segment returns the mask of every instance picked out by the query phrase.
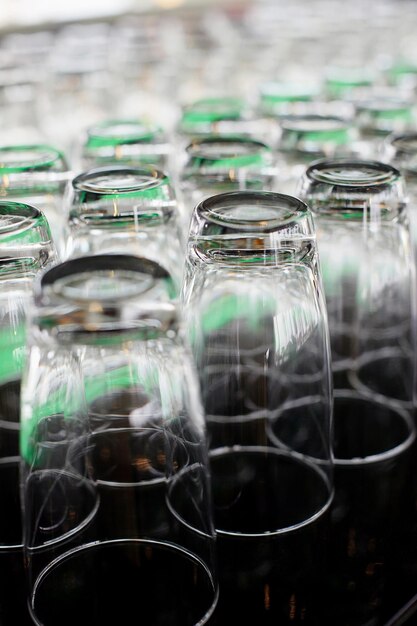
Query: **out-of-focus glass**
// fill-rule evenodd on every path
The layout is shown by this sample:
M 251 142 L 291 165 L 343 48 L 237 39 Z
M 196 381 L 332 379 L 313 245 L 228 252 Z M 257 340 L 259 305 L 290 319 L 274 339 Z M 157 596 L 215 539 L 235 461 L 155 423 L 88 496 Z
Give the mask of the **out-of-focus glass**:
M 413 506 L 416 490 L 414 463 L 416 436 L 413 416 L 415 373 L 415 310 L 413 280 L 414 273 L 405 200 L 404 182 L 399 171 L 391 165 L 376 161 L 335 159 L 314 162 L 307 170 L 300 185 L 299 195 L 310 207 L 314 216 L 330 329 L 334 391 L 335 457 L 335 493 L 330 538 L 330 573 L 325 624 L 379 623 L 386 606 L 400 606 L 407 585 L 407 568 L 410 563 L 409 540 L 414 522 Z
M 42 626 L 70 625 L 77 621 L 93 624 L 129 623 L 134 615 L 143 623 L 197 626 L 210 623 L 217 599 L 214 533 L 204 420 L 197 378 L 177 304 L 170 299 L 173 289 L 171 276 L 155 262 L 127 255 L 100 255 L 74 259 L 55 266 L 38 281 L 29 325 L 28 356 L 22 388 L 21 474 L 24 528 L 24 544 L 29 590 L 29 604 L 34 623 Z
M 76 156 L 77 162 L 77 168 L 81 171 L 86 171 L 93 168 L 111 165 L 121 165 L 129 167 L 154 166 L 164 170 L 169 169 L 169 157 L 172 151 L 169 141 L 162 129 L 145 121 L 129 119 L 121 120 L 107 120 L 87 129 L 81 141 L 81 145 Z
M 293 84 L 289 83 L 273 82 L 268 82 L 261 85 L 259 90 L 258 107 L 259 111 L 265 116 L 280 117 L 290 115 L 298 114 L 300 107 L 302 111 L 305 103 L 310 103 L 319 97 L 320 93 L 319 87 L 314 85 L 297 83 Z
M 378 76 L 375 68 L 367 66 L 360 67 L 356 66 L 351 66 L 347 65 L 333 66 L 329 67 L 325 73 L 325 89 L 330 97 L 340 97 L 349 96 L 356 91 L 373 86 L 377 81 Z
M 246 100 L 241 98 L 225 97 L 212 97 L 200 99 L 182 107 L 180 118 L 177 125 L 176 133 L 178 138 L 176 143 L 189 143 L 193 138 L 210 135 L 228 135 L 247 136 L 273 145 L 276 141 L 278 127 L 271 120 L 258 116 Z
M 21 378 L 26 356 L 26 318 L 32 295 L 32 286 L 36 275 L 57 258 L 52 242 L 49 227 L 43 214 L 33 207 L 20 203 L 0 201 L 0 398 L 0 489 L 3 512 L 0 525 L 0 609 L 1 623 L 7 626 L 17 624 L 28 625 L 32 623 L 27 612 L 25 589 L 22 531 L 19 492 L 19 462 L 20 398 Z
M 235 136 L 219 136 L 215 135 L 192 141 L 185 150 L 185 162 L 179 174 L 178 184 L 187 230 L 192 212 L 197 203 L 205 197 L 220 193 L 242 190 L 261 191 L 272 191 L 277 183 L 277 175 L 276 158 L 271 149 L 268 145 L 250 138 Z
M 384 98 L 358 102 L 355 107 L 356 111 L 356 122 L 362 137 L 375 143 L 375 154 L 382 158 L 383 142 L 384 138 L 393 133 L 398 134 L 412 128 L 416 120 L 416 113 L 414 104 L 411 99 L 399 96 L 395 98 Z
M 85 128 L 115 115 L 116 99 L 113 92 L 114 88 L 109 69 L 109 45 L 108 33 L 109 25 L 104 23 L 92 24 L 74 24 L 64 25 L 56 34 L 53 48 L 48 56 L 48 60 L 38 99 L 41 128 L 49 143 L 57 146 L 67 154 L 71 153 L 74 141 Z
M 332 404 L 327 319 L 322 293 L 314 231 L 310 212 L 300 200 L 283 194 L 244 191 L 219 194 L 202 200 L 193 212 L 187 249 L 183 299 L 187 326 L 200 379 L 209 440 L 215 523 L 217 533 L 220 589 L 219 618 L 222 624 L 230 614 L 241 623 L 269 624 L 278 619 L 283 624 L 316 623 L 321 602 L 327 516 L 333 493 L 331 438 Z
M 279 189 L 286 193 L 295 194 L 302 176 L 307 166 L 312 162 L 321 158 L 351 153 L 359 136 L 351 120 L 334 116 L 310 115 L 294 115 L 282 119 L 280 123 L 281 135 L 278 143 L 279 183 Z
M 37 145 L 26 145 L 4 146 L 0 147 L 0 197 L 13 201 L 27 203 L 36 207 L 44 214 L 49 224 L 58 254 L 62 253 L 64 242 L 64 230 L 66 223 L 66 217 L 63 206 L 63 200 L 67 183 L 71 175 L 67 161 L 62 152 L 51 146 L 35 144 Z
M 168 176 L 158 170 L 151 168 L 132 168 L 120 166 L 108 166 L 87 171 L 74 178 L 67 196 L 68 225 L 66 244 L 66 258 L 100 253 L 127 253 L 148 258 L 157 261 L 171 273 L 179 291 L 182 277 L 185 235 L 181 232 L 181 224 L 175 192 Z

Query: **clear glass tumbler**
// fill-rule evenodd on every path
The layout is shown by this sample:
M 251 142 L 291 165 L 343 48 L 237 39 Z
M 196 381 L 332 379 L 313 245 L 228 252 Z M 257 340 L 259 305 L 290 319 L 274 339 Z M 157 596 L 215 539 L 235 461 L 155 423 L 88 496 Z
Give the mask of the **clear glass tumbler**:
M 32 624 L 27 609 L 25 593 L 22 529 L 19 493 L 19 465 L 20 399 L 21 379 L 26 357 L 26 320 L 32 296 L 33 283 L 36 275 L 56 259 L 56 254 L 52 243 L 50 229 L 44 216 L 36 209 L 26 204 L 2 201 L 0 205 L 0 410 L 0 488 L 2 499 L 3 513 L 0 524 L 0 622 L 6 626 L 17 624 L 24 626 Z
M 412 546 L 414 541 L 416 487 L 415 468 L 416 429 L 413 417 L 415 374 L 415 319 L 414 272 L 405 199 L 404 181 L 398 170 L 389 164 L 376 161 L 344 160 L 318 160 L 307 169 L 299 189 L 300 197 L 309 204 L 314 216 L 330 329 L 334 394 L 335 499 L 333 503 L 329 538 L 330 574 L 324 624 L 353 624 L 378 623 L 386 607 L 400 606 L 410 582 L 408 574 L 417 564 Z
M 208 431 L 220 581 L 219 618 L 222 624 L 231 613 L 239 623 L 315 624 L 322 599 L 320 586 L 325 565 L 325 536 L 328 513 L 333 493 L 331 435 L 332 400 L 327 319 L 322 292 L 315 238 L 311 215 L 305 204 L 296 198 L 277 193 L 244 191 L 220 194 L 202 200 L 196 207 L 192 218 L 186 258 L 183 298 L 187 326 L 199 374 Z M 297 410 L 302 402 L 305 410 Z
M 132 168 L 120 166 L 109 166 L 84 172 L 73 179 L 66 198 L 68 218 L 65 258 L 102 253 L 127 253 L 149 258 L 162 264 L 173 275 L 179 292 L 182 275 L 185 237 L 181 229 L 181 221 L 175 192 L 169 177 L 161 171 L 151 168 Z
M 224 136 L 213 135 L 198 139 L 194 139 L 185 149 L 185 161 L 179 174 L 178 187 L 182 205 L 182 212 L 185 218 L 184 227 L 188 233 L 189 223 L 194 207 L 205 197 L 220 193 L 242 190 L 261 191 L 272 191 L 276 185 L 278 171 L 275 163 L 276 159 L 271 149 L 267 144 L 248 138 L 237 136 Z
M 66 223 L 66 217 L 63 207 L 63 200 L 67 183 L 72 175 L 66 159 L 61 151 L 48 145 L 34 144 L 36 145 L 20 145 L 0 147 L 0 196 L 12 201 L 27 203 L 36 207 L 44 214 L 50 227 L 55 245 L 59 254 L 61 254 L 64 246 L 64 230 Z
M 162 128 L 138 119 L 119 119 L 117 120 L 107 120 L 88 128 L 81 138 L 76 157 L 77 167 L 81 172 L 97 167 L 113 165 L 121 165 L 129 167 L 153 166 L 164 171 L 169 170 L 169 160 L 172 150 L 170 143 Z
M 155 625 L 198 626 L 210 623 L 218 595 L 206 435 L 197 377 L 177 304 L 171 300 L 173 285 L 169 273 L 151 260 L 127 255 L 111 254 L 76 258 L 59 264 L 44 273 L 37 283 L 29 324 L 28 355 L 22 388 L 21 481 L 24 527 L 24 545 L 29 587 L 29 606 L 34 623 L 43 626 L 68 626 L 76 621 L 94 626 L 129 623 L 132 619 Z

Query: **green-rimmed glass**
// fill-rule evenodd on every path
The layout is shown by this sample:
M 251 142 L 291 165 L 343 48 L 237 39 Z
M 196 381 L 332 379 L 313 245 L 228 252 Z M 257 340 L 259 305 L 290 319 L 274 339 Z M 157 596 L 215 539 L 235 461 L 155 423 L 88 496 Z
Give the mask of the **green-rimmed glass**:
M 281 133 L 278 146 L 280 172 L 279 170 L 281 189 L 286 192 L 294 193 L 305 168 L 313 161 L 325 157 L 330 157 L 340 154 L 349 154 L 355 149 L 354 145 L 359 135 L 351 120 L 334 116 L 312 115 L 292 115 L 282 119 L 280 123 Z
M 122 165 L 130 167 L 153 166 L 166 170 L 171 149 L 168 139 L 161 128 L 141 120 L 129 119 L 120 119 L 118 120 L 107 120 L 88 129 L 81 148 L 80 161 L 79 165 L 81 170 L 85 171 L 94 167 L 113 165 Z
M 157 261 L 173 274 L 179 289 L 183 264 L 183 236 L 175 191 L 169 177 L 159 170 L 151 168 L 133 168 L 118 166 L 110 166 L 90 170 L 79 175 L 73 179 L 68 197 L 68 233 L 66 251 L 66 258 L 108 252 L 128 253 L 149 258 Z
M 200 378 L 209 439 L 215 524 L 217 532 L 220 590 L 219 619 L 222 624 L 232 612 L 237 622 L 259 624 L 279 622 L 293 596 L 299 599 L 298 612 L 315 622 L 321 602 L 322 571 L 327 515 L 333 494 L 332 479 L 330 361 L 326 312 L 322 292 L 313 222 L 309 208 L 297 198 L 273 192 L 240 191 L 214 195 L 199 202 L 193 212 L 186 255 L 186 269 L 182 295 L 187 326 Z M 292 411 L 304 399 L 305 411 Z M 270 601 L 265 603 L 265 588 Z
M 338 67 L 331 67 L 327 72 L 325 78 L 325 88 L 331 97 L 338 97 L 350 94 L 356 90 L 372 86 L 376 81 L 376 74 L 367 67 L 362 68 Z
M 44 213 L 48 221 L 54 241 L 59 253 L 62 251 L 66 218 L 63 208 L 63 199 L 66 185 L 70 177 L 70 170 L 65 157 L 61 151 L 49 145 L 27 145 L 0 146 L 0 197 L 16 201 L 26 202 L 36 207 Z
M 403 59 L 394 62 L 386 71 L 386 76 L 389 83 L 397 87 L 414 88 L 417 83 L 417 65 L 416 61 Z
M 33 282 L 37 274 L 56 260 L 56 253 L 52 244 L 51 233 L 45 217 L 38 209 L 26 204 L 0 200 L 0 413 L 0 487 L 5 514 L 0 525 L 0 575 L 2 582 L 0 589 L 0 602 L 2 618 L 9 623 L 17 622 L 25 626 L 31 623 L 26 607 L 25 587 L 22 547 L 22 531 L 19 494 L 19 463 L 20 397 L 21 379 L 26 357 L 26 327 L 28 311 L 31 303 Z
M 28 356 L 22 391 L 21 472 L 25 554 L 31 616 L 35 624 L 44 626 L 69 625 L 78 619 L 93 624 L 128 623 L 134 612 L 143 623 L 201 626 L 211 624 L 218 593 L 206 435 L 197 376 L 188 346 L 178 305 L 171 298 L 173 288 L 171 275 L 155 262 L 135 256 L 112 254 L 76 258 L 60 264 L 45 272 L 37 284 L 29 327 Z
M 415 107 L 411 100 L 407 100 L 399 97 L 399 98 L 388 98 L 359 102 L 356 105 L 356 122 L 363 136 L 367 138 L 380 138 L 393 133 L 398 133 L 411 127 L 415 119 Z
M 391 163 L 400 170 L 407 182 L 407 190 L 410 191 L 417 182 L 417 132 L 411 130 L 400 134 L 394 133 L 388 136 L 385 141 L 383 154 L 386 160 Z
M 277 116 L 286 115 L 297 112 L 297 106 L 311 102 L 319 96 L 319 89 L 312 86 L 295 83 L 269 82 L 260 86 L 259 93 L 259 102 L 258 106 L 261 113 L 268 116 Z
M 330 592 L 327 610 L 331 613 L 329 623 L 360 618 L 361 623 L 378 623 L 383 601 L 398 602 L 393 577 L 407 576 L 408 566 L 415 567 L 407 553 L 408 541 L 404 539 L 415 525 L 412 512 L 417 486 L 414 470 L 416 431 L 413 415 L 415 403 L 415 292 L 413 282 L 414 270 L 404 192 L 404 182 L 399 170 L 389 164 L 377 161 L 331 159 L 314 162 L 307 170 L 298 191 L 299 195 L 311 208 L 314 218 L 329 321 L 334 391 L 335 457 L 335 508 L 329 537 L 331 570 Z M 362 566 L 374 557 L 381 566 L 377 577 L 364 577 Z M 354 552 L 349 551 L 353 536 L 355 545 Z
M 275 164 L 275 157 L 270 147 L 262 142 L 239 136 L 212 136 L 194 140 L 186 147 L 186 160 L 179 176 L 179 187 L 182 195 L 183 211 L 187 221 L 187 229 L 193 208 L 202 198 L 219 193 L 246 189 L 254 191 L 273 190 L 277 179 L 277 168 Z
M 251 109 L 244 99 L 228 97 L 215 97 L 201 99 L 183 107 L 177 127 L 177 134 L 186 141 L 196 137 L 211 135 L 243 135 L 273 143 L 276 139 L 276 130 L 270 122 L 257 116 Z

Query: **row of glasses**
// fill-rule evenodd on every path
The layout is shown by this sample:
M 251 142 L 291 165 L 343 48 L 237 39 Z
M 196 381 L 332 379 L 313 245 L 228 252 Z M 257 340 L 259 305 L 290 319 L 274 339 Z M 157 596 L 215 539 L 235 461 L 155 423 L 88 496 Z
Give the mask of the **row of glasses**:
M 338 503 L 348 495 L 347 518 L 351 511 L 360 534 L 369 520 L 369 497 L 376 488 L 379 521 L 396 531 L 398 517 L 403 511 L 402 488 L 410 478 L 409 454 L 415 438 L 414 426 L 400 397 L 388 405 L 380 395 L 344 388 L 334 398 L 342 408 L 335 410 L 336 473 L 346 474 L 346 488 L 339 476 L 333 501 L 332 446 L 332 400 L 327 319 L 312 217 L 305 204 L 295 198 L 276 193 L 247 191 L 219 194 L 202 200 L 194 211 L 187 248 L 183 295 L 188 333 L 198 369 L 208 435 L 220 586 L 218 616 L 227 615 L 231 609 L 267 622 L 280 616 L 284 623 L 309 620 L 313 625 L 322 611 L 323 595 L 343 571 L 334 546 L 345 542 Z M 106 370 L 106 345 L 111 346 L 112 325 L 106 318 L 100 331 L 100 315 L 115 315 L 113 304 L 128 295 L 117 291 L 123 274 L 115 259 L 130 271 L 138 262 L 149 268 L 156 263 L 136 257 L 128 262 L 114 256 L 80 256 L 55 268 L 44 303 L 39 291 L 38 307 L 46 306 L 47 328 L 56 328 L 44 346 L 45 363 L 40 363 L 39 345 L 47 336 L 34 330 L 33 360 L 29 369 L 21 450 L 26 464 L 24 485 L 25 511 L 38 511 L 32 518 L 34 526 L 25 539 L 30 566 L 31 610 L 40 624 L 57 619 L 59 609 L 48 608 L 44 595 L 57 592 L 68 563 L 87 568 L 93 563 L 107 564 L 118 555 L 108 543 L 93 551 L 87 540 L 90 532 L 107 542 L 115 523 L 106 520 L 116 507 L 127 516 L 122 534 L 125 541 L 127 527 L 131 528 L 131 500 L 125 497 L 135 482 L 101 479 L 102 463 L 112 459 L 111 473 L 125 464 L 127 444 L 135 468 L 150 464 L 132 451 L 137 429 L 118 432 L 127 402 L 128 424 L 141 425 L 143 394 L 124 389 L 124 378 Z M 82 175 L 80 192 L 87 194 L 78 205 L 88 215 L 99 218 L 110 195 L 118 223 L 119 201 L 134 197 L 133 205 L 125 204 L 121 213 L 130 218 L 136 213 L 137 191 L 131 188 L 133 171 L 116 170 L 122 184 L 117 187 L 105 168 Z M 389 225 L 383 232 L 382 249 L 391 241 L 389 233 L 403 209 L 391 191 L 398 172 L 388 169 L 389 179 L 380 181 L 388 166 L 375 176 L 386 192 L 383 207 L 355 195 L 353 203 L 335 201 L 336 224 L 346 213 L 371 223 L 370 250 L 375 250 L 382 215 Z M 385 355 L 372 342 L 395 336 L 400 326 L 406 356 L 410 357 L 407 310 L 386 333 L 380 316 L 371 308 L 372 357 L 397 357 L 395 340 Z M 90 619 L 114 619 L 115 609 L 107 597 L 93 606 L 86 600 L 84 582 L 77 596 Z M 71 347 L 79 346 L 73 335 L 82 316 L 80 301 L 86 316 L 80 346 L 90 345 L 87 332 L 98 349 L 77 348 L 70 354 L 52 344 L 61 325 Z M 399 287 L 394 297 L 407 296 L 407 267 L 403 277 L 369 270 L 377 289 Z M 358 407 L 371 422 L 376 419 L 380 440 L 376 442 L 355 415 Z M 350 466 L 364 472 L 365 492 L 358 495 Z M 89 177 L 98 177 L 99 195 L 88 208 Z M 395 487 L 398 498 L 389 507 L 381 475 Z M 80 359 L 83 364 L 74 384 L 77 390 L 68 394 L 68 376 Z M 66 389 L 53 393 L 48 367 L 57 372 Z M 189 531 L 189 497 L 180 496 L 181 517 Z M 329 547 L 325 532 L 332 526 L 330 550 L 335 559 L 330 569 L 325 556 Z M 346 167 L 345 180 L 358 176 L 358 162 L 352 169 L 337 162 L 336 168 Z M 79 606 L 72 597 L 67 608 L 70 622 Z M 43 511 L 61 519 L 45 528 Z M 32 400 L 45 380 L 46 390 L 39 394 L 40 414 Z M 368 317 L 367 303 L 359 308 L 361 325 Z M 130 339 L 121 352 L 128 360 L 132 357 Z M 51 319 L 50 301 L 58 308 L 57 320 Z M 50 577 L 49 557 L 57 568 L 57 576 Z M 369 164 L 359 176 L 362 181 L 373 171 Z M 349 381 L 357 380 L 357 367 L 347 373 Z M 90 440 L 89 429 L 97 426 L 100 435 Z M 121 327 L 129 318 L 130 302 L 124 311 Z M 125 176 L 132 196 L 123 197 Z M 367 542 L 379 550 L 378 535 Z M 151 516 L 148 528 L 158 529 L 157 521 Z M 98 451 L 98 467 L 94 467 L 94 450 Z M 142 530 L 132 531 L 135 539 L 142 537 Z M 110 437 L 102 445 L 101 430 Z M 170 296 L 176 293 L 171 276 Z M 397 521 L 389 518 L 396 507 Z M 201 616 L 212 612 L 207 604 Z M 136 381 L 129 372 L 129 386 Z M 74 484 L 84 485 L 76 494 Z M 131 548 L 129 531 L 126 551 Z

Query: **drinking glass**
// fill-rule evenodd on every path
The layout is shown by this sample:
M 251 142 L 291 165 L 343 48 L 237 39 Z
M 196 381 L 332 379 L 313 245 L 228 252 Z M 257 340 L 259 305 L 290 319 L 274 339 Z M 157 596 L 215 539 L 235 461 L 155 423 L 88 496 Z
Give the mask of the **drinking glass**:
M 189 104 L 182 107 L 180 117 L 176 129 L 177 142 L 180 148 L 183 144 L 188 144 L 193 138 L 209 135 L 239 135 L 248 137 L 273 144 L 277 137 L 277 126 L 269 120 L 256 114 L 245 99 L 230 97 L 208 97 L 196 100 Z
M 139 119 L 122 119 L 118 120 L 107 120 L 88 128 L 81 138 L 77 157 L 78 169 L 82 172 L 97 167 L 113 165 L 121 165 L 129 167 L 154 166 L 165 171 L 169 168 L 169 159 L 171 152 L 171 146 L 162 128 L 155 125 Z
M 64 230 L 66 222 L 66 217 L 62 206 L 66 185 L 71 175 L 68 164 L 65 157 L 61 151 L 48 145 L 37 144 L 33 145 L 24 145 L 4 146 L 0 147 L 0 196 L 14 201 L 27 203 L 36 207 L 44 214 L 49 224 L 58 254 L 62 253 L 64 242 Z
M 215 522 L 217 534 L 220 590 L 219 617 L 221 624 L 231 613 L 237 622 L 263 624 L 316 624 L 318 607 L 322 600 L 320 585 L 325 564 L 325 535 L 328 512 L 333 492 L 331 438 L 332 402 L 327 321 L 311 215 L 305 204 L 296 198 L 271 192 L 242 191 L 219 194 L 202 200 L 196 207 L 191 220 L 182 296 L 187 328 L 199 374 L 208 432 Z M 304 400 L 306 409 L 294 418 L 290 410 Z
M 415 325 L 413 280 L 414 269 L 410 249 L 403 181 L 399 171 L 391 165 L 376 161 L 336 159 L 316 161 L 307 169 L 299 190 L 300 197 L 309 204 L 314 216 L 330 329 L 334 394 L 335 493 L 329 539 L 330 573 L 324 624 L 354 624 L 377 623 L 386 607 L 398 605 L 408 585 L 405 564 L 410 562 L 414 520 L 413 503 L 416 494 L 415 463 L 416 433 L 413 417 L 415 370 Z
M 300 180 L 307 166 L 311 163 L 321 158 L 339 155 L 352 154 L 359 137 L 358 132 L 354 127 L 352 120 L 347 118 L 330 115 L 309 114 L 287 116 L 280 121 L 280 137 L 278 143 L 279 189 L 290 194 L 296 194 Z
M 185 161 L 181 169 L 179 176 L 178 186 L 185 218 L 184 227 L 187 233 L 192 212 L 197 203 L 205 197 L 220 193 L 242 190 L 260 191 L 265 190 L 273 190 L 276 184 L 278 172 L 275 163 L 276 159 L 270 147 L 264 143 L 253 139 L 237 136 L 221 136 L 214 135 L 194 140 L 185 149 Z
M 181 230 L 181 224 L 175 191 L 168 176 L 161 171 L 151 168 L 134 168 L 119 166 L 108 166 L 83 172 L 73 179 L 66 199 L 68 218 L 66 249 L 66 258 L 94 254 L 115 252 L 132 254 L 149 258 L 158 262 L 172 273 L 179 291 L 182 276 L 184 236 Z
M 178 305 L 171 298 L 173 287 L 171 276 L 157 263 L 136 256 L 111 254 L 75 258 L 54 266 L 38 280 L 29 323 L 28 356 L 22 387 L 21 484 L 24 526 L 24 545 L 28 576 L 30 611 L 35 624 L 68 626 L 76 621 L 97 626 L 130 622 L 135 616 L 146 624 L 188 626 L 210 624 L 218 595 L 207 448 L 204 419 L 197 378 Z
M 400 133 L 392 133 L 386 137 L 382 151 L 382 155 L 386 161 L 390 163 L 400 171 L 406 183 L 406 189 L 408 218 L 411 236 L 411 242 L 415 266 L 417 263 L 417 213 L 415 209 L 417 201 L 417 133 L 411 129 L 406 132 Z
M 24 591 L 24 573 L 22 533 L 19 494 L 19 460 L 20 400 L 21 377 L 26 355 L 26 317 L 32 294 L 32 285 L 37 273 L 55 260 L 55 254 L 47 221 L 41 212 L 27 204 L 0 201 L 0 318 L 1 322 L 0 343 L 0 478 L 3 512 L 0 525 L 0 623 L 5 626 L 17 624 L 24 626 L 32 623 L 27 612 Z
M 299 113 L 299 108 L 303 112 L 305 103 L 311 103 L 319 97 L 320 90 L 318 85 L 307 83 L 308 84 L 284 82 L 271 81 L 261 84 L 259 88 L 258 104 L 258 108 L 263 115 L 275 117 L 282 117 Z

